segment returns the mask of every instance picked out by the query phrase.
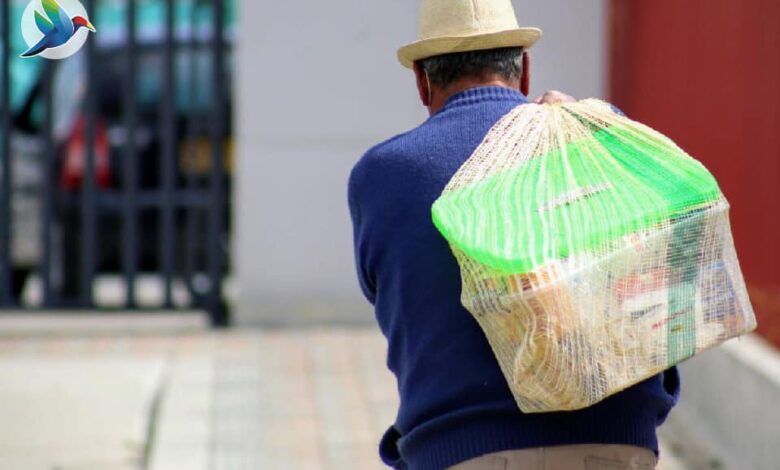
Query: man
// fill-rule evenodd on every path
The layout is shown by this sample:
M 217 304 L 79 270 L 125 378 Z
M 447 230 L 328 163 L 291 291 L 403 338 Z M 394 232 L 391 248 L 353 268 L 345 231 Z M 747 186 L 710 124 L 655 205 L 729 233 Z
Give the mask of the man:
M 654 468 L 657 460 L 656 427 L 664 420 L 680 391 L 675 368 L 579 411 L 524 415 L 518 408 L 481 329 L 460 303 L 461 280 L 457 263 L 448 246 L 431 221 L 431 206 L 453 174 L 477 147 L 492 125 L 515 106 L 526 104 L 530 73 L 528 49 L 540 35 L 539 29 L 518 27 L 510 0 L 422 0 L 420 41 L 398 50 L 401 63 L 414 70 L 421 102 L 430 111 L 430 118 L 416 128 L 371 148 L 353 168 L 349 185 L 349 202 L 354 228 L 355 255 L 361 289 L 374 307 L 380 328 L 388 341 L 387 367 L 396 375 L 401 402 L 396 421 L 381 440 L 380 453 L 384 462 L 397 468 L 422 469 L 593 469 Z M 548 94 L 536 101 L 556 101 L 562 97 Z

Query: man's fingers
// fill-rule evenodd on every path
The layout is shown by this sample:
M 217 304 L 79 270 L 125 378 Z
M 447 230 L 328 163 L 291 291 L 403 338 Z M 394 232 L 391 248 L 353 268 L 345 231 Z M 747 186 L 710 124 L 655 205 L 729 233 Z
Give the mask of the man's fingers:
M 571 96 L 562 92 L 554 90 L 549 90 L 539 97 L 532 101 L 537 104 L 552 104 L 564 102 L 575 102 L 576 100 Z

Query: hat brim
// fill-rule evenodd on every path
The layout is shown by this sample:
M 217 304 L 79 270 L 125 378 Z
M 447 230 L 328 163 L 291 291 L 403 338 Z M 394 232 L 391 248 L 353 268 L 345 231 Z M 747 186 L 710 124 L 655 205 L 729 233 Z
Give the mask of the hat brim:
M 519 28 L 497 32 L 470 36 L 448 37 L 440 37 L 421 40 L 407 45 L 400 48 L 397 53 L 398 59 L 402 65 L 408 68 L 412 68 L 415 61 L 439 55 L 462 52 L 510 47 L 520 47 L 529 48 L 541 37 L 542 31 L 537 28 Z

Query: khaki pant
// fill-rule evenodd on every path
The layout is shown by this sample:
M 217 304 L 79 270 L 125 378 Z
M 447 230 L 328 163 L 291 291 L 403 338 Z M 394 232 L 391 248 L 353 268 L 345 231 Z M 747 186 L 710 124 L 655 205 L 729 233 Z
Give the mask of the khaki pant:
M 453 466 L 448 470 L 651 470 L 656 468 L 657 458 L 651 449 L 622 445 L 592 445 L 588 444 L 535 448 L 487 454 Z

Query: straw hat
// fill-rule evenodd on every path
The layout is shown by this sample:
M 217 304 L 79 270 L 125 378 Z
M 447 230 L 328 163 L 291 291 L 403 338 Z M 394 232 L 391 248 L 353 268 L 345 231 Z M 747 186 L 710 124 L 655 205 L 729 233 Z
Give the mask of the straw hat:
M 508 47 L 530 47 L 539 39 L 542 33 L 538 28 L 519 28 L 511 0 L 422 0 L 419 29 L 419 40 L 398 50 L 398 59 L 406 68 L 412 68 L 414 61 L 443 54 Z

